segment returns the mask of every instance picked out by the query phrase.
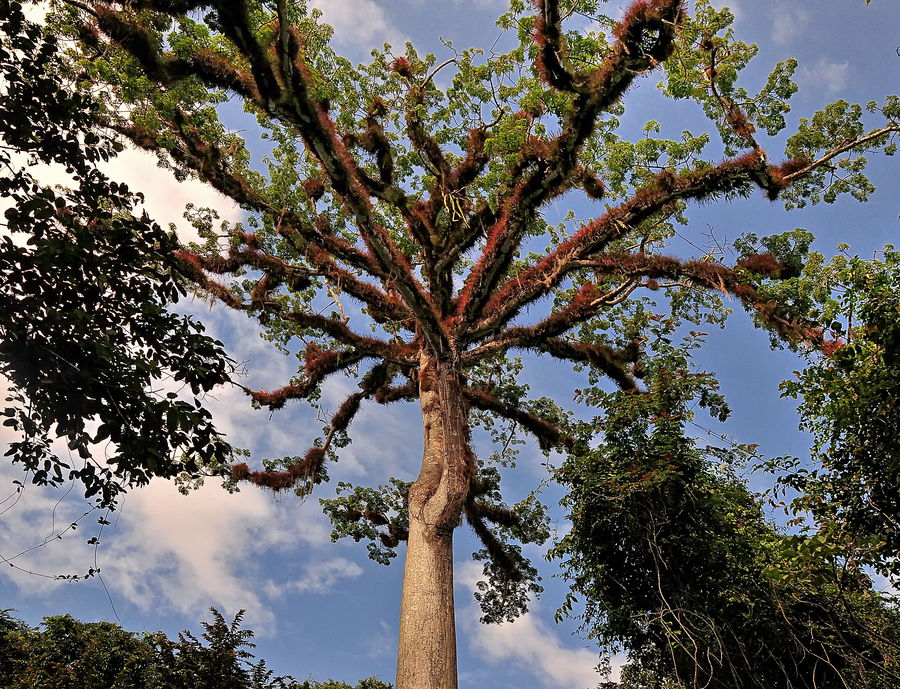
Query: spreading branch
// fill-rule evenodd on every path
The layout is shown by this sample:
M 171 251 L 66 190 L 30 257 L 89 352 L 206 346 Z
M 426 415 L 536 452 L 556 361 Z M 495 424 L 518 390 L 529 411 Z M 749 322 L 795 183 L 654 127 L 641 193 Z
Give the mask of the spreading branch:
M 310 448 L 302 459 L 280 471 L 271 470 L 251 471 L 246 463 L 232 465 L 232 478 L 239 481 L 248 481 L 276 492 L 293 488 L 307 495 L 314 485 L 320 482 L 320 473 L 335 435 L 345 431 L 358 411 L 362 401 L 385 383 L 389 375 L 387 366 L 380 364 L 372 368 L 363 378 L 360 384 L 360 391 L 348 396 L 331 419 L 324 441 L 321 445 Z
M 519 424 L 537 438 L 540 448 L 545 451 L 557 447 L 564 447 L 568 449 L 574 448 L 575 439 L 562 432 L 556 424 L 538 415 L 523 410 L 519 405 L 507 404 L 488 391 L 480 388 L 467 387 L 462 391 L 469 405 L 481 410 L 487 411 Z
M 537 209 L 548 200 L 571 187 L 571 178 L 578 166 L 578 154 L 595 128 L 600 115 L 615 103 L 637 76 L 659 65 L 670 53 L 674 45 L 675 30 L 682 17 L 682 0 L 654 0 L 635 3 L 613 32 L 617 40 L 602 63 L 586 79 L 584 89 L 576 95 L 559 135 L 548 142 L 532 138 L 523 155 L 531 169 L 504 203 L 503 211 L 488 232 L 485 248 L 465 283 L 458 301 L 458 333 L 464 333 L 470 325 L 490 311 L 490 302 L 524 236 L 524 232 Z M 545 6 L 553 19 L 555 3 L 551 2 Z

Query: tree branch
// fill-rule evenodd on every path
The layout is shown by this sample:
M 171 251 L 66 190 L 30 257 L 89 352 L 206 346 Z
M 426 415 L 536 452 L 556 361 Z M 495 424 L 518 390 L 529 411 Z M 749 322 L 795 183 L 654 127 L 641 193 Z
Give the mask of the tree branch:
M 658 174 L 651 183 L 639 190 L 629 199 L 583 227 L 535 264 L 509 279 L 496 289 L 484 308 L 484 318 L 470 328 L 470 333 L 475 334 L 492 330 L 513 318 L 523 307 L 548 294 L 569 273 L 577 267 L 578 262 L 603 249 L 613 241 L 633 231 L 634 227 L 682 199 L 703 199 L 726 194 L 746 194 L 753 185 L 776 192 L 782 188 L 775 168 L 766 164 L 765 157 L 758 152 L 752 151 L 743 156 L 725 161 L 714 167 L 688 171 L 677 175 L 667 170 Z
M 269 488 L 276 492 L 297 486 L 298 482 L 304 484 L 300 491 L 304 495 L 309 494 L 313 486 L 321 481 L 321 470 L 334 437 L 339 432 L 345 431 L 358 411 L 362 401 L 385 383 L 388 375 L 387 368 L 383 363 L 372 368 L 363 378 L 360 384 L 360 392 L 349 395 L 332 418 L 323 444 L 309 449 L 303 459 L 281 471 L 268 470 L 250 471 L 248 465 L 243 463 L 232 466 L 232 477 L 237 480 L 246 480 L 262 487 Z
M 887 134 L 900 132 L 900 125 L 891 125 L 872 132 L 867 135 L 846 143 L 829 152 L 818 159 L 800 168 L 783 175 L 782 179 L 788 184 L 808 174 L 838 156 L 844 153 L 861 147 Z
M 576 440 L 565 434 L 552 422 L 542 417 L 523 410 L 517 405 L 506 404 L 488 391 L 480 388 L 464 387 L 463 394 L 469 404 L 475 408 L 490 412 L 519 424 L 537 438 L 540 448 L 545 451 L 560 446 L 570 449 L 575 445 Z
M 539 11 L 535 18 L 535 41 L 538 47 L 537 62 L 538 72 L 545 82 L 559 90 L 573 93 L 579 91 L 582 85 L 577 82 L 576 77 L 567 70 L 563 64 L 563 57 L 565 53 L 565 41 L 562 31 L 558 0 L 537 0 L 536 5 Z
M 217 0 L 210 3 L 216 9 L 222 30 L 247 60 L 259 94 L 253 101 L 265 112 L 295 126 L 307 147 L 319 160 L 335 192 L 354 218 L 361 236 L 383 272 L 389 275 L 417 320 L 427 341 L 439 356 L 449 354 L 449 346 L 433 304 L 416 280 L 408 261 L 395 245 L 388 232 L 374 220 L 370 199 L 373 191 L 366 187 L 355 162 L 337 135 L 335 125 L 323 104 L 314 98 L 309 87 L 314 80 L 299 51 L 299 38 L 292 29 L 278 53 L 281 60 L 280 70 L 276 71 L 264 47 L 255 39 L 246 3 Z M 149 76 L 163 82 L 167 79 L 160 51 L 143 28 L 122 18 L 121 13 L 105 6 L 97 23 L 110 29 L 112 37 L 141 63 Z
M 656 66 L 670 54 L 674 44 L 675 29 L 680 21 L 683 9 L 681 0 L 640 0 L 634 3 L 613 32 L 618 40 L 602 63 L 585 80 L 583 90 L 579 89 L 560 134 L 548 143 L 533 137 L 523 156 L 532 170 L 504 202 L 504 211 L 489 230 L 485 249 L 461 291 L 457 307 L 458 324 L 456 333 L 463 334 L 470 325 L 490 311 L 487 306 L 523 238 L 526 227 L 538 207 L 555 195 L 568 189 L 570 176 L 576 171 L 578 152 L 594 129 L 599 115 L 615 103 L 637 76 Z M 539 5 L 550 20 L 558 19 L 558 8 L 554 0 Z M 551 26 L 549 32 L 559 31 Z

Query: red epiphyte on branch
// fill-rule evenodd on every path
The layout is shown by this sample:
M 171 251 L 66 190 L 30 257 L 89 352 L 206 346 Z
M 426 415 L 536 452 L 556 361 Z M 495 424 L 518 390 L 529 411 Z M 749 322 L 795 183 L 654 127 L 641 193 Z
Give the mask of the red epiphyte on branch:
M 256 251 L 260 248 L 258 236 L 254 233 L 247 234 L 242 232 L 237 235 L 240 241 L 246 245 L 248 249 L 252 251 Z
M 126 137 L 139 148 L 150 150 L 156 149 L 157 145 L 156 138 L 144 127 L 139 125 L 129 124 L 115 128 Z
M 789 270 L 780 260 L 769 252 L 748 256 L 741 259 L 737 262 L 737 266 L 745 269 L 751 272 L 767 276 L 775 279 L 786 277 Z
M 238 464 L 232 465 L 231 470 L 231 475 L 233 479 L 238 480 L 246 480 L 250 475 L 250 471 L 249 466 L 245 463 Z
M 661 23 L 668 14 L 676 17 L 682 13 L 683 9 L 681 0 L 640 0 L 631 5 L 613 31 L 613 35 L 624 43 L 633 43 L 640 39 L 640 34 L 646 28 L 661 28 L 654 25 Z
M 209 49 L 201 48 L 196 51 L 185 65 L 189 74 L 191 67 L 196 72 L 215 82 L 240 93 L 248 95 L 253 98 L 259 98 L 260 94 L 255 81 L 249 71 L 236 68 L 228 58 Z
M 726 122 L 733 131 L 739 136 L 746 139 L 751 139 L 756 130 L 754 125 L 748 120 L 744 112 L 739 108 L 733 104 L 729 103 L 725 110 L 724 117 Z
M 325 186 L 324 182 L 318 179 L 307 179 L 300 184 L 304 192 L 311 200 L 316 201 L 322 197 L 325 191 Z
M 744 301 L 747 301 L 755 299 L 757 295 L 757 290 L 753 285 L 742 283 L 732 286 L 732 291 L 735 296 Z
M 527 157 L 534 158 L 540 161 L 544 161 L 553 160 L 558 152 L 558 147 L 555 143 L 536 136 L 528 136 L 522 150 L 522 154 Z
M 348 397 L 331 419 L 331 428 L 337 431 L 341 431 L 346 429 L 358 410 L 365 393 L 356 393 Z
M 375 96 L 370 102 L 367 113 L 368 117 L 374 118 L 377 117 L 383 117 L 389 111 L 389 107 L 385 100 L 378 96 Z
M 250 296 L 253 304 L 257 306 L 262 306 L 268 297 L 270 286 L 269 275 L 264 275 L 256 284 Z
M 374 525 L 385 525 L 389 523 L 389 520 L 380 512 L 372 510 L 367 509 L 363 514 L 364 517 Z
M 846 343 L 843 339 L 839 338 L 834 340 L 826 339 L 822 340 L 821 349 L 822 353 L 826 356 L 831 356 L 846 345 Z
M 190 270 L 192 276 L 204 275 L 203 268 L 199 257 L 197 254 L 187 251 L 181 249 L 172 251 L 172 255 L 179 259 L 186 268 Z
M 456 168 L 448 180 L 448 187 L 455 189 L 461 188 L 472 182 L 478 173 L 488 161 L 488 156 L 483 152 L 489 133 L 483 128 L 478 127 L 468 132 L 465 158 Z
M 406 541 L 408 538 L 408 532 L 405 530 L 392 527 L 389 534 L 381 533 L 377 534 L 383 545 L 389 548 L 396 547 L 400 541 Z
M 386 404 L 408 398 L 415 398 L 418 394 L 418 382 L 411 380 L 401 386 L 392 387 L 386 385 L 379 388 L 374 392 L 374 400 L 380 404 Z
M 95 50 L 100 50 L 101 46 L 101 38 L 100 33 L 95 25 L 82 22 L 79 22 L 76 27 L 79 40 L 88 46 Z
M 751 150 L 738 157 L 729 159 L 722 162 L 716 167 L 711 170 L 716 173 L 727 173 L 740 171 L 765 170 L 765 155 L 761 151 Z M 713 176 L 722 176 L 717 174 Z
M 562 63 L 562 58 L 565 53 L 565 43 L 561 30 L 559 8 L 556 0 L 536 0 L 535 5 L 538 10 L 535 20 L 534 42 L 539 49 L 536 56 L 536 67 L 541 79 L 553 87 L 565 91 L 573 91 L 575 86 L 573 79 Z
M 267 470 L 254 472 L 250 472 L 246 464 L 232 466 L 232 476 L 239 480 L 247 480 L 259 486 L 271 489 L 276 492 L 291 488 L 301 481 L 310 481 L 315 482 L 319 471 L 325 459 L 326 453 L 324 448 L 314 447 L 309 450 L 301 461 L 288 467 L 282 471 Z
M 305 371 L 308 377 L 312 379 L 322 376 L 330 372 L 340 361 L 344 352 L 333 350 L 323 350 L 313 343 L 306 347 L 305 354 Z
M 770 186 L 767 191 L 770 199 L 774 200 L 778 195 L 780 191 L 788 187 L 791 181 L 789 177 L 810 167 L 814 163 L 811 159 L 805 156 L 800 156 L 788 160 L 778 166 L 770 166 L 767 171 L 771 182 Z
M 406 78 L 411 78 L 413 75 L 413 70 L 412 65 L 408 59 L 404 57 L 398 57 L 390 64 L 390 69 L 400 75 Z
M 303 393 L 303 388 L 297 386 L 289 385 L 272 392 L 262 389 L 250 393 L 251 399 L 255 402 L 263 406 L 267 406 L 272 410 L 277 409 L 283 406 L 288 398 L 292 396 L 298 396 Z
M 593 305 L 594 302 L 601 294 L 593 283 L 585 282 L 580 288 L 570 303 L 570 308 L 574 310 L 578 310 L 584 307 Z
M 307 452 L 302 462 L 298 465 L 303 471 L 303 475 L 308 476 L 313 474 L 308 470 L 314 470 L 316 473 L 323 463 L 326 457 L 326 449 L 322 447 L 312 447 Z
M 581 174 L 580 179 L 582 187 L 587 195 L 588 196 L 593 199 L 598 200 L 602 199 L 605 194 L 605 186 L 601 180 L 585 169 Z
M 98 25 L 100 29 L 123 47 L 138 60 L 152 78 L 161 80 L 163 73 L 159 51 L 156 46 L 154 37 L 146 27 L 140 24 L 123 20 L 121 11 L 95 2 L 92 9 Z
M 315 227 L 318 232 L 322 235 L 330 235 L 332 231 L 330 220 L 327 216 L 323 214 L 319 214 L 315 220 Z
M 512 218 L 519 206 L 525 183 L 521 182 L 516 187 L 513 193 L 504 201 L 502 210 L 496 222 L 488 234 L 482 256 L 473 268 L 465 286 L 460 294 L 457 306 L 457 314 L 465 314 L 471 308 L 470 301 L 482 288 L 482 283 L 487 273 L 492 270 L 498 272 L 504 268 L 511 257 L 515 247 L 514 242 L 510 242 L 511 234 L 509 227 Z M 494 300 L 490 298 L 489 303 Z
M 783 176 L 788 176 L 801 170 L 811 165 L 814 162 L 809 157 L 803 156 L 798 156 L 784 162 L 775 169 Z
M 675 188 L 678 178 L 676 174 L 670 169 L 666 168 L 657 175 L 655 181 L 655 186 L 662 191 L 670 192 Z

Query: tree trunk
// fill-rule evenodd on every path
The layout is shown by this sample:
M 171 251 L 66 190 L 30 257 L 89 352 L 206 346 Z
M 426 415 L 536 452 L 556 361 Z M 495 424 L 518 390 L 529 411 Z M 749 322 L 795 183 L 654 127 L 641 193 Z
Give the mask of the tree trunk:
M 474 461 L 470 447 L 466 408 L 458 373 L 452 365 L 424 354 L 421 358 L 419 383 L 424 435 L 424 451 L 420 475 L 409 491 L 409 528 L 401 607 L 396 689 L 457 689 L 457 672 L 454 603 L 452 538 L 468 493 L 470 480 L 474 471 Z

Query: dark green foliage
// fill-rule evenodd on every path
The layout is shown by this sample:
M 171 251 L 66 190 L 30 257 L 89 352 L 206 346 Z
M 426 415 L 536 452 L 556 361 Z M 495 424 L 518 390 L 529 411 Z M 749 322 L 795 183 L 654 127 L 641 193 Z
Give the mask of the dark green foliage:
M 345 482 L 337 483 L 337 498 L 319 500 L 324 512 L 331 519 L 333 526 L 331 536 L 332 542 L 348 536 L 357 542 L 366 540 L 370 559 L 387 566 L 397 554 L 396 549 L 401 541 L 405 541 L 408 535 L 409 516 L 406 501 L 410 483 L 392 479 L 390 484 L 372 488 L 353 486 Z
M 781 482 L 803 493 L 795 502 L 796 509 L 812 511 L 822 529 L 835 543 L 853 543 L 862 559 L 887 572 L 900 575 L 900 442 L 900 254 L 888 246 L 879 260 L 840 256 L 823 266 L 820 257 L 807 279 L 792 287 L 816 304 L 823 329 L 829 330 L 833 339 L 825 355 L 813 358 L 807 368 L 782 386 L 786 394 L 802 400 L 800 407 L 804 428 L 814 434 L 814 466 L 789 466 Z M 823 295 L 812 279 L 827 281 L 831 291 Z
M 40 629 L 31 629 L 4 611 L 0 615 L 0 689 L 177 689 L 391 689 L 389 685 L 372 678 L 362 680 L 353 686 L 338 682 L 298 681 L 289 676 L 275 676 L 262 659 L 254 663 L 251 651 L 253 632 L 240 627 L 243 611 L 229 624 L 219 612 L 212 609 L 213 622 L 203 622 L 204 631 L 199 639 L 189 632 L 182 632 L 175 641 L 160 632 L 140 635 L 126 631 L 110 622 L 83 623 L 67 615 L 47 617 Z
M 750 493 L 734 471 L 751 448 L 724 449 L 699 446 L 684 433 L 695 402 L 711 383 L 703 374 L 690 373 L 684 351 L 662 349 L 650 368 L 647 394 L 614 393 L 598 401 L 603 410 L 604 440 L 599 447 L 565 462 L 559 478 L 571 491 L 565 501 L 574 527 L 554 550 L 574 588 L 563 612 L 573 611 L 577 595 L 584 600 L 583 629 L 605 646 L 625 648 L 631 664 L 621 686 L 728 689 L 787 687 L 795 688 L 894 687 L 900 679 L 900 611 L 880 598 L 855 560 L 840 549 L 828 549 L 820 538 L 783 534 L 765 519 L 759 498 Z
M 21 439 L 11 444 L 5 455 L 26 470 L 34 483 L 56 485 L 73 478 L 102 505 L 112 505 L 122 488 L 146 483 L 151 477 L 195 473 L 201 465 L 227 457 L 230 449 L 217 435 L 210 418 L 197 398 L 151 392 L 169 378 L 197 397 L 227 380 L 232 367 L 219 342 L 203 334 L 203 326 L 168 310 L 185 292 L 172 251 L 177 246 L 175 238 L 144 215 L 133 214 L 142 196 L 103 176 L 95 165 L 115 155 L 122 145 L 98 133 L 98 108 L 91 98 L 61 81 L 55 39 L 24 19 L 19 3 L 0 0 L 0 165 L 0 198 L 10 202 L 0 238 L 0 372 L 14 384 L 2 414 Z M 28 170 L 37 163 L 60 165 L 71 177 L 71 190 L 40 186 Z M 56 436 L 64 438 L 75 459 L 58 457 L 49 447 Z M 106 456 L 108 464 L 97 463 L 98 450 Z

